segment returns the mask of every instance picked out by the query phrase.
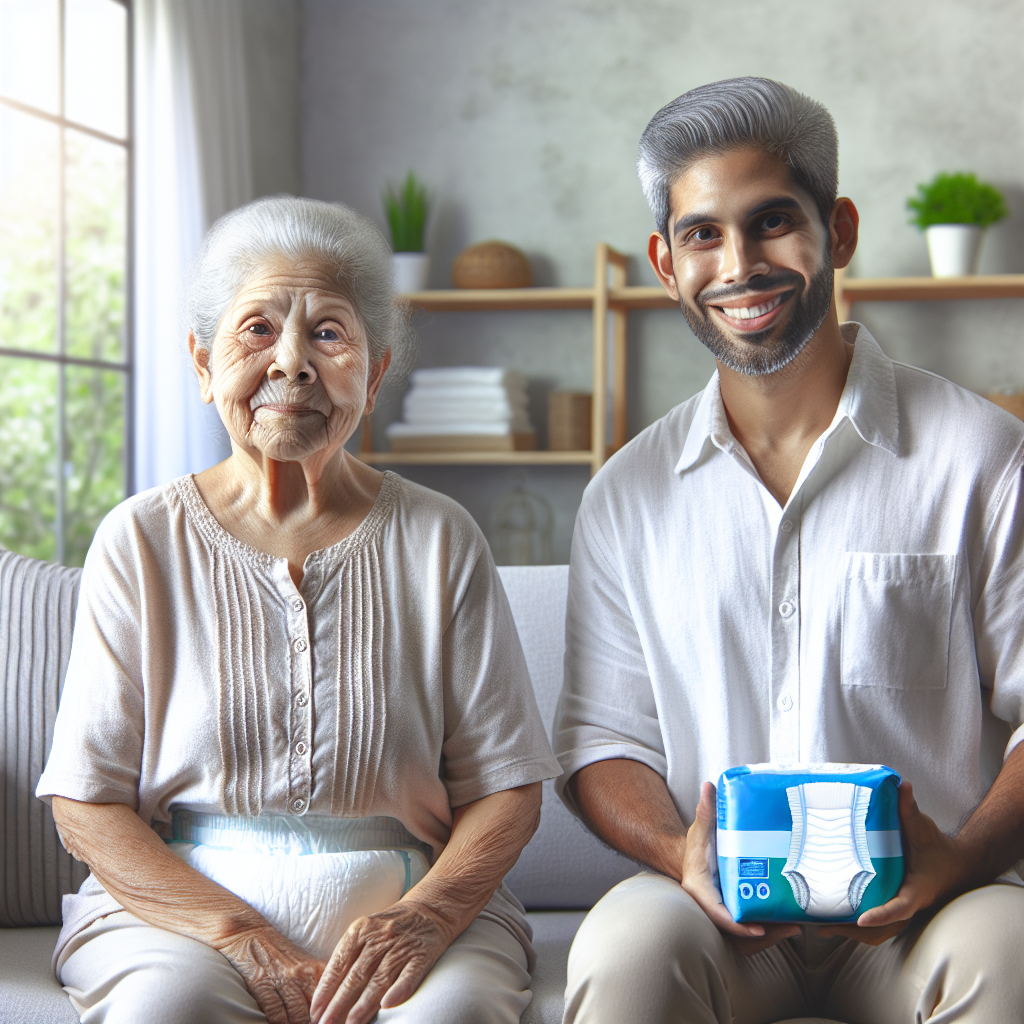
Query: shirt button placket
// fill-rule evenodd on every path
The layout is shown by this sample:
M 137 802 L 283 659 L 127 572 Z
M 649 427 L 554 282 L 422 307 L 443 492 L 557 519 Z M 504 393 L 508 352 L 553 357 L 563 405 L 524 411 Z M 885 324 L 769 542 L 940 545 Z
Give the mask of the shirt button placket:
M 786 515 L 780 524 L 776 539 L 772 568 L 770 633 L 771 653 L 771 701 L 770 758 L 776 762 L 792 762 L 800 759 L 799 708 L 800 619 L 798 600 L 800 581 L 800 535 L 792 515 Z
M 292 639 L 292 681 L 293 705 L 290 716 L 290 735 L 289 778 L 290 784 L 289 807 L 293 814 L 303 814 L 308 810 L 311 797 L 311 703 L 312 672 L 308 617 L 305 602 L 296 595 L 289 600 L 288 624 Z

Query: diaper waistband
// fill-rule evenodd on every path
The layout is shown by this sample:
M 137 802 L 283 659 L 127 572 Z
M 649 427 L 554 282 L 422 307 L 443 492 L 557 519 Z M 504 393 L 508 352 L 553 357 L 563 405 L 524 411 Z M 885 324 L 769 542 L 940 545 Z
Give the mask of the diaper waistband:
M 172 813 L 170 842 L 187 842 L 220 849 L 267 854 L 303 855 L 396 849 L 414 850 L 423 853 L 428 865 L 432 862 L 433 848 L 412 835 L 399 820 L 391 817 L 343 818 L 313 815 L 298 817 L 279 815 L 241 817 L 175 809 Z

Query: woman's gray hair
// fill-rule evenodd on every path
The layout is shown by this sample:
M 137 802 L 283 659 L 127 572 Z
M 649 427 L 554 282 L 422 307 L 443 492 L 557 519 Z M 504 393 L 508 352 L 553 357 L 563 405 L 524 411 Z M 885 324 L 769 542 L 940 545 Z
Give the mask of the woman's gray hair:
M 722 153 L 739 148 L 755 147 L 780 158 L 790 167 L 795 182 L 811 194 L 824 222 L 827 226 L 838 188 L 838 142 L 835 124 L 826 107 L 780 82 L 757 77 L 741 77 L 708 84 L 684 93 L 657 112 L 641 136 L 637 166 L 641 184 L 661 235 L 668 239 L 669 193 L 676 180 L 701 156 Z
M 410 322 L 410 309 L 396 300 L 392 254 L 384 237 L 371 221 L 344 205 L 285 195 L 260 198 L 223 216 L 212 225 L 190 267 L 185 290 L 185 317 L 198 347 L 210 351 L 221 320 L 248 276 L 270 260 L 312 261 L 329 269 L 338 281 L 339 291 L 352 302 L 365 329 L 370 357 L 376 361 L 392 350 L 388 379 L 404 378 L 416 358 L 416 337 Z

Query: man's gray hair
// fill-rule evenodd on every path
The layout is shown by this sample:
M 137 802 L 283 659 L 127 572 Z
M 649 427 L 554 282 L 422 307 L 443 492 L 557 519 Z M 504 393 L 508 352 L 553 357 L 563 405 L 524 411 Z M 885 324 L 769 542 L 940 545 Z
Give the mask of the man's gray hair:
M 391 249 L 374 223 L 342 204 L 284 195 L 261 198 L 219 218 L 210 229 L 190 267 L 185 290 L 185 318 L 199 348 L 210 350 L 223 316 L 247 278 L 268 261 L 315 262 L 337 279 L 339 291 L 352 302 L 366 332 L 369 354 L 375 362 L 390 348 L 392 356 L 388 377 L 402 378 L 415 358 L 416 342 L 408 308 L 396 302 Z
M 838 188 L 838 138 L 833 120 L 826 107 L 780 82 L 764 78 L 742 77 L 711 83 L 685 93 L 656 112 L 639 140 L 638 171 L 642 187 L 662 237 L 668 240 L 669 190 L 695 159 L 747 147 L 760 149 L 780 158 L 790 167 L 794 180 L 812 196 L 823 221 L 827 226 Z

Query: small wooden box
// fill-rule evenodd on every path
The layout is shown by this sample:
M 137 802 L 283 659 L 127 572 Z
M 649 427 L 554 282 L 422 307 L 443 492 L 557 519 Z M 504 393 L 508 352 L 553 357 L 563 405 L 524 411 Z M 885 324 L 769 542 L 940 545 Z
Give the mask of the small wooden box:
M 592 397 L 590 393 L 563 391 L 550 391 L 548 398 L 548 429 L 549 449 L 555 451 L 576 451 L 589 450 L 591 446 L 591 431 Z
M 995 404 L 1006 410 L 1024 421 L 1024 391 L 1020 391 L 1013 393 L 997 392 L 993 393 L 989 393 L 984 396 Z

